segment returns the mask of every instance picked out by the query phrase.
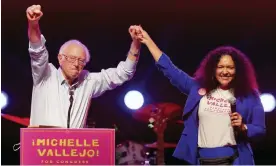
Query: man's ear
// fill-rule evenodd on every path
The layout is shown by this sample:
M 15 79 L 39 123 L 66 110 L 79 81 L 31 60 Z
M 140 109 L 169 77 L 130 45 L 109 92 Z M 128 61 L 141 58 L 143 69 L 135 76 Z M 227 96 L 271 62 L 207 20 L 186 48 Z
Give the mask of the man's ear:
M 61 54 L 58 54 L 58 59 L 60 66 L 61 64 L 62 58 L 63 58 Z

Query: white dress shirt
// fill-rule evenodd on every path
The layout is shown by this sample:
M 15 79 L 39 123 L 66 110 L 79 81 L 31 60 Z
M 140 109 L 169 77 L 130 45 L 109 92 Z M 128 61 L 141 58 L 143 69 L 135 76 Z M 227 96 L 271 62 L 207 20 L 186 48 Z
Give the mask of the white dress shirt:
M 29 43 L 29 51 L 31 59 L 31 64 L 33 80 L 33 87 L 31 109 L 30 125 L 33 126 L 43 125 L 50 126 L 56 126 L 66 128 L 67 126 L 67 121 L 68 109 L 70 104 L 69 99 L 69 85 L 67 84 L 60 68 L 58 69 L 52 64 L 48 62 L 48 52 L 45 46 L 46 41 L 43 35 L 41 35 L 41 42 L 37 43 Z M 127 58 L 126 61 L 120 62 L 117 68 L 102 69 L 101 72 L 95 73 L 91 73 L 85 70 L 82 71 L 78 79 L 78 83 L 74 92 L 74 99 L 71 112 L 70 128 L 82 128 L 85 126 L 91 99 L 102 95 L 105 91 L 113 89 L 131 79 L 135 72 L 137 62 Z

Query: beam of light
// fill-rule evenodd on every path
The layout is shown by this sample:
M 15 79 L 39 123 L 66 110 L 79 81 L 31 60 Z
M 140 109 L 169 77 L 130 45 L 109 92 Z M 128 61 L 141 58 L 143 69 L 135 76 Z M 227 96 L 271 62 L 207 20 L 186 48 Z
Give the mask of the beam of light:
M 2 110 L 6 108 L 8 104 L 8 95 L 3 91 L 1 91 L 0 101 L 1 109 Z
M 270 112 L 274 110 L 276 105 L 276 101 L 273 95 L 268 93 L 262 93 L 260 97 L 262 105 L 263 105 L 265 113 L 266 112 Z
M 124 100 L 126 106 L 130 109 L 134 110 L 138 109 L 143 105 L 144 101 L 143 95 L 142 95 L 139 91 L 133 90 L 131 91 L 130 91 L 125 95 Z

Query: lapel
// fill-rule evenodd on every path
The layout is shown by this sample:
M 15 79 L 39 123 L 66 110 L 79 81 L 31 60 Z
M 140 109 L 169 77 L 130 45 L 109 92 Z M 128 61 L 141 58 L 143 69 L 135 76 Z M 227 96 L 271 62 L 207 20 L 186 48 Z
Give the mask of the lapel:
M 246 103 L 244 97 L 243 99 L 239 98 L 237 98 L 236 105 L 236 110 L 243 118 L 243 120 L 246 120 L 248 115 L 248 112 L 245 105 Z
M 196 87 L 194 88 L 192 88 L 190 94 L 187 99 L 183 114 L 183 118 L 186 114 L 187 116 L 197 105 L 201 99 L 205 94 L 206 93 L 205 89 L 204 88 Z M 203 92 L 205 91 L 205 93 Z

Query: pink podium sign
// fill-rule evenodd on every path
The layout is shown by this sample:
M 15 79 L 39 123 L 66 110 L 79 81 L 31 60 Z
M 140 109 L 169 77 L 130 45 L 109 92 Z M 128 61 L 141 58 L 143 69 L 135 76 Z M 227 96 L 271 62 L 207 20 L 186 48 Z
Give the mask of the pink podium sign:
M 72 129 L 50 128 L 21 128 L 20 143 L 20 164 L 23 165 L 115 165 L 115 129 Z

